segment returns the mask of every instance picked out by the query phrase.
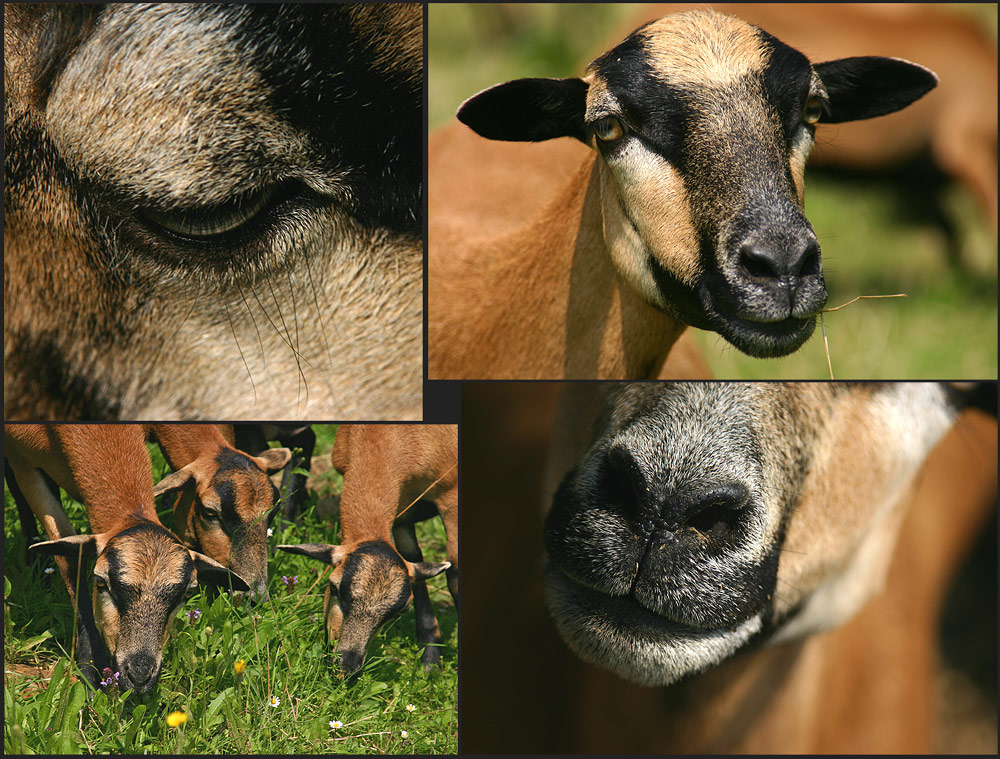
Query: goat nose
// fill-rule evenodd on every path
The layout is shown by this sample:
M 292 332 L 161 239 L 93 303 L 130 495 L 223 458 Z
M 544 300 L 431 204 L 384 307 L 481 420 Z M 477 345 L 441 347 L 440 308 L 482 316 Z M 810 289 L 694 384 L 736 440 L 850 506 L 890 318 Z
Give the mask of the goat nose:
M 123 668 L 132 684 L 138 689 L 150 681 L 153 672 L 154 662 L 153 658 L 148 652 L 141 652 L 130 657 L 124 664 Z
M 724 481 L 673 492 L 654 484 L 645 467 L 625 446 L 616 445 L 607 454 L 614 483 L 610 484 L 609 495 L 635 507 L 634 516 L 641 532 L 645 535 L 660 531 L 675 531 L 684 527 L 691 527 L 703 533 L 717 534 L 732 529 L 750 500 L 750 493 L 747 485 L 734 481 Z
M 355 672 L 360 669 L 363 661 L 363 655 L 354 651 L 346 650 L 341 652 L 341 667 L 346 673 L 350 674 Z
M 820 256 L 818 242 L 811 235 L 807 238 L 797 240 L 790 244 L 777 244 L 759 240 L 744 242 L 738 250 L 740 264 L 751 277 L 777 281 L 779 285 L 794 289 L 795 282 L 802 277 L 820 274 Z

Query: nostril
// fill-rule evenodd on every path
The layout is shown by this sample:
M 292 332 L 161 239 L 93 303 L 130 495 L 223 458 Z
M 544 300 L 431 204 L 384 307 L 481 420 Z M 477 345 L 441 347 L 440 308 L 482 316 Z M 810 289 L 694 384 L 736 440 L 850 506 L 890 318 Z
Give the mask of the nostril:
M 602 485 L 612 502 L 620 504 L 624 512 L 634 517 L 643 532 L 648 533 L 654 529 L 654 521 L 658 515 L 658 505 L 652 496 L 648 482 L 636 460 L 625 447 L 617 445 L 608 452 L 608 469 Z
M 813 241 L 804 249 L 799 265 L 797 275 L 798 277 L 819 276 L 821 272 L 820 255 L 820 249 L 817 241 Z
M 782 276 L 773 250 L 752 244 L 745 244 L 739 248 L 740 264 L 750 277 L 772 279 Z
M 683 505 L 684 516 L 679 520 L 682 525 L 690 527 L 706 535 L 722 537 L 736 529 L 749 502 L 749 490 L 739 482 L 714 487 L 697 495 L 695 499 Z

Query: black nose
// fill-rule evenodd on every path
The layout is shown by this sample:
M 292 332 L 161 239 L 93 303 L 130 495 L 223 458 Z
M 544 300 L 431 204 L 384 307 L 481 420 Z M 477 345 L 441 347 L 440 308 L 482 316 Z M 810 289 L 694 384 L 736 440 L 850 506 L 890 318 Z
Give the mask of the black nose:
M 146 652 L 141 652 L 128 658 L 123 665 L 123 669 L 128 678 L 135 687 L 138 691 L 151 680 L 154 666 L 154 660 L 152 656 Z
M 353 673 L 360 669 L 363 662 L 363 654 L 355 651 L 341 651 L 341 668 L 347 673 Z
M 619 482 L 610 489 L 631 502 L 639 532 L 648 537 L 654 533 L 676 532 L 684 528 L 691 528 L 706 536 L 721 539 L 729 537 L 736 528 L 750 500 L 750 493 L 746 485 L 732 480 L 703 483 L 673 491 L 653 483 L 644 467 L 625 446 L 615 445 L 609 453 L 610 476 Z
M 819 246 L 815 238 L 810 236 L 796 239 L 789 244 L 778 244 L 773 241 L 760 239 L 744 242 L 738 250 L 740 264 L 749 277 L 771 281 L 779 286 L 794 290 L 799 279 L 806 276 L 818 276 L 821 270 Z

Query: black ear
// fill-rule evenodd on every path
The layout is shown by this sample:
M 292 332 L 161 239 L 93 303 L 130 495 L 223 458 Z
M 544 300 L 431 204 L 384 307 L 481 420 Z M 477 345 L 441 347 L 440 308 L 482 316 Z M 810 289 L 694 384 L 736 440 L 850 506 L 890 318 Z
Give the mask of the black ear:
M 934 88 L 939 80 L 936 74 L 927 68 L 901 59 L 868 56 L 846 58 L 814 65 L 814 68 L 826 87 L 830 101 L 829 110 L 822 115 L 821 122 L 834 123 L 872 118 L 901 110 Z
M 560 79 L 528 78 L 503 83 L 483 91 L 465 101 L 459 109 L 457 115 L 458 119 L 482 136 L 490 139 L 508 141 L 541 141 L 564 136 L 574 137 L 588 144 L 584 118 L 588 85 L 578 78 Z

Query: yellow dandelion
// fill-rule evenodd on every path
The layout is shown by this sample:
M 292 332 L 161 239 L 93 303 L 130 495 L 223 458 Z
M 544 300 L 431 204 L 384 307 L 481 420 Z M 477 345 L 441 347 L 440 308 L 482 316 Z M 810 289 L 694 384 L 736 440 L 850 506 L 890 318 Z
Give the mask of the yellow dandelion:
M 168 726 L 175 728 L 184 724 L 187 719 L 187 714 L 183 711 L 173 711 L 165 718 Z
M 246 668 L 246 663 L 242 660 L 237 660 L 234 664 L 234 671 L 237 676 L 241 676 L 244 672 Z

